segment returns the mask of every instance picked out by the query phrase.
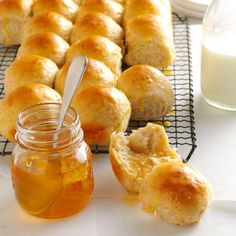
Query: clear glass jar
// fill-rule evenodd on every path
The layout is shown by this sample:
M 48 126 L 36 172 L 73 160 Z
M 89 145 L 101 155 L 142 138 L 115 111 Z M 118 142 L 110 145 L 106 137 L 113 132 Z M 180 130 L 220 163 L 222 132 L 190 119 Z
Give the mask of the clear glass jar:
M 207 11 L 203 21 L 202 47 L 201 70 L 201 85 L 202 93 L 207 102 L 212 105 L 219 108 L 229 110 L 236 110 L 236 42 L 236 0 L 213 0 Z
M 60 109 L 60 104 L 40 104 L 27 109 L 19 114 L 16 127 L 16 139 L 17 143 L 13 151 L 11 165 L 12 180 L 15 193 L 18 202 L 24 210 L 33 215 L 46 218 L 57 218 L 67 216 L 75 213 L 83 209 L 88 203 L 92 194 L 94 184 L 91 159 L 92 157 L 89 147 L 83 140 L 83 133 L 81 128 L 79 119 L 75 111 L 71 108 L 68 110 L 63 127 L 60 131 L 56 131 L 57 121 Z

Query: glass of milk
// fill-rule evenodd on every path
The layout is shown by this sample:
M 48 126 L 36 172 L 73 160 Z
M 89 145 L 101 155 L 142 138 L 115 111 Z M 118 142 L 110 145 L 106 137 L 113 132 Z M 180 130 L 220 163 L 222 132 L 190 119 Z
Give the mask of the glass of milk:
M 222 109 L 236 111 L 236 0 L 213 0 L 207 11 L 203 21 L 202 47 L 201 68 L 201 87 L 203 96 L 208 103 L 214 106 Z

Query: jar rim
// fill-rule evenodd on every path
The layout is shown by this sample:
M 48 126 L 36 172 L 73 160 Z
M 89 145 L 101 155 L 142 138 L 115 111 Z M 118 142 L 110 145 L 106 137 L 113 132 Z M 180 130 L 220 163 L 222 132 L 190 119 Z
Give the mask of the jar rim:
M 73 107 L 69 107 L 66 116 L 63 127 L 59 130 L 56 130 L 58 119 L 60 112 L 61 104 L 57 103 L 44 103 L 42 104 L 35 105 L 21 111 L 18 116 L 16 124 L 16 131 L 15 139 L 18 144 L 25 147 L 31 148 L 42 149 L 44 152 L 50 146 L 57 147 L 57 149 L 63 149 L 69 144 L 68 141 L 73 143 L 79 141 L 80 143 L 83 139 L 83 132 L 80 123 L 79 116 Z
M 16 122 L 17 130 L 22 129 L 20 130 L 25 130 L 24 126 L 21 122 L 22 116 L 24 116 L 28 113 L 33 111 L 34 109 L 38 108 L 42 107 L 41 108 L 49 106 L 57 106 L 59 110 L 61 108 L 61 104 L 59 103 L 44 103 L 40 104 L 34 105 L 23 110 L 18 114 L 17 120 Z M 75 110 L 75 109 L 70 106 L 68 109 L 67 114 L 69 110 L 70 111 L 75 115 L 75 119 L 74 120 L 71 124 L 71 126 L 79 124 L 80 125 L 79 115 Z M 53 133 L 57 134 L 55 133 L 62 131 L 69 128 L 67 127 L 69 126 L 64 126 L 66 127 L 63 127 L 59 130 L 55 130 L 43 131 L 37 130 L 38 133 L 44 133 L 46 132 L 48 134 Z M 35 130 L 27 130 L 28 133 L 32 133 L 32 134 L 36 132 Z

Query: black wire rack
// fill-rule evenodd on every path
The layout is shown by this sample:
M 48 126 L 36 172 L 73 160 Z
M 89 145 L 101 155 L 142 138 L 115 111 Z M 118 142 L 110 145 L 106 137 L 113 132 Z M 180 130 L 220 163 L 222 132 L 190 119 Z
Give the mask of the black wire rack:
M 191 157 L 196 147 L 196 140 L 194 116 L 193 96 L 192 73 L 192 64 L 190 42 L 190 34 L 188 22 L 188 19 L 173 13 L 173 30 L 176 52 L 176 59 L 174 64 L 163 71 L 168 77 L 172 84 L 175 92 L 175 103 L 171 112 L 160 120 L 149 122 L 160 124 L 164 126 L 169 139 L 170 144 L 177 149 L 179 154 L 181 155 L 184 162 L 187 162 Z M 18 48 L 19 47 L 5 47 L 0 45 L 0 99 L 4 97 L 4 84 L 3 86 L 4 73 L 6 69 L 12 62 L 15 58 Z M 0 136 L 0 156 L 10 156 L 13 148 L 14 144 Z M 140 127 L 144 127 L 149 121 L 134 121 L 130 121 L 127 133 L 130 133 L 131 131 Z M 93 153 L 108 153 L 108 146 L 91 146 Z

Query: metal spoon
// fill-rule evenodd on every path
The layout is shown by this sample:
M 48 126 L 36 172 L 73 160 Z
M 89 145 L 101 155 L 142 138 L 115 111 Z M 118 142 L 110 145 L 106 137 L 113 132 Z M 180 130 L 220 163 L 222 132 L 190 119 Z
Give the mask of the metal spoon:
M 76 56 L 73 60 L 69 68 L 65 84 L 62 102 L 56 130 L 58 131 L 62 128 L 65 117 L 68 109 L 78 87 L 87 67 L 88 61 L 86 57 L 82 55 L 78 56 Z

